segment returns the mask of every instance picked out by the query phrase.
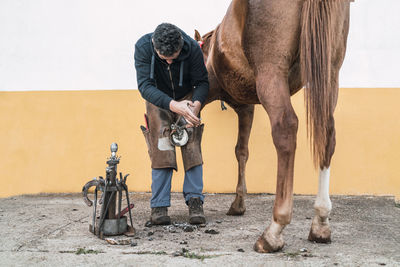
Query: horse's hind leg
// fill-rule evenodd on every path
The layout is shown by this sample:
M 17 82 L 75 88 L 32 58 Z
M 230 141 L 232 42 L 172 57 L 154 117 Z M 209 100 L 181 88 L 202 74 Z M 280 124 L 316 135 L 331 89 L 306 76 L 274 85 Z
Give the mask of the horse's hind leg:
M 335 134 L 335 123 L 333 115 L 336 105 L 338 96 L 339 78 L 339 71 L 345 57 L 346 43 L 349 26 L 349 3 L 343 3 L 339 6 L 342 16 L 335 16 L 336 19 L 333 20 L 333 28 L 337 30 L 334 34 L 336 37 L 332 56 L 331 77 L 331 88 L 332 104 L 330 112 L 331 116 L 329 118 L 328 123 L 327 138 L 326 136 L 327 143 L 325 149 L 325 156 L 320 163 L 319 186 L 318 192 L 314 206 L 316 214 L 312 222 L 311 228 L 308 239 L 312 241 L 323 243 L 329 243 L 331 240 L 331 232 L 329 222 L 329 217 L 332 206 L 329 196 L 329 191 L 330 167 L 331 159 L 334 153 L 336 143 Z
M 234 109 L 238 116 L 238 134 L 237 143 L 235 148 L 235 152 L 238 163 L 238 182 L 236 190 L 236 195 L 235 199 L 232 203 L 227 215 L 243 215 L 246 209 L 244 202 L 244 198 L 247 192 L 245 177 L 245 171 L 249 153 L 248 148 L 248 143 L 252 125 L 254 114 L 254 105 L 245 105 L 235 106 L 231 105 Z
M 268 113 L 270 120 L 273 140 L 277 153 L 278 161 L 276 194 L 273 211 L 273 217 L 269 226 L 255 243 L 254 248 L 257 252 L 274 252 L 280 250 L 285 245 L 282 236 L 282 231 L 286 225 L 290 223 L 292 215 L 293 197 L 293 182 L 294 160 L 296 145 L 296 138 L 298 126 L 298 120 L 290 101 L 290 94 L 287 77 L 278 70 L 269 70 L 268 72 L 258 75 L 257 80 L 257 93 L 261 103 Z
M 329 215 L 332 208 L 331 201 L 329 195 L 329 188 L 330 168 L 323 167 L 319 172 L 319 184 L 318 193 L 315 202 L 314 207 L 316 214 L 313 219 L 309 235 L 307 240 L 314 241 L 320 243 L 331 243 L 331 231 L 329 223 Z
M 329 217 L 332 206 L 329 194 L 330 167 L 331 159 L 334 153 L 336 143 L 335 134 L 335 124 L 333 116 L 331 116 L 328 121 L 327 142 L 325 150 L 325 158 L 320 162 L 319 179 L 319 184 L 317 196 L 314 204 L 314 208 L 316 213 L 313 219 L 309 235 L 308 240 L 320 243 L 331 243 L 331 231 L 329 223 Z M 338 90 L 338 77 L 337 75 L 332 82 L 334 98 L 333 108 L 336 106 Z

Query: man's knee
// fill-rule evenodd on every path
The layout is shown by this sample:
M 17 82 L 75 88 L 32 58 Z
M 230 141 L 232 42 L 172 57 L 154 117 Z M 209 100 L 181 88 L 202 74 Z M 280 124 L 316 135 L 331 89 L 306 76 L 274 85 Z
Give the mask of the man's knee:
M 168 168 L 173 168 L 177 171 L 176 155 L 175 148 L 170 142 L 169 136 L 170 134 L 170 125 L 172 122 L 173 117 L 171 115 L 169 111 L 163 110 L 147 102 L 146 105 L 147 111 L 147 115 L 145 116 L 146 122 L 146 127 L 142 126 L 142 131 L 144 135 L 148 149 L 149 155 L 152 163 L 151 166 L 153 169 Z
M 202 124 L 198 127 L 192 128 L 188 128 L 189 138 L 188 142 L 185 146 L 181 147 L 182 156 L 185 172 L 193 167 L 203 164 L 201 148 L 201 141 L 204 128 L 204 124 Z

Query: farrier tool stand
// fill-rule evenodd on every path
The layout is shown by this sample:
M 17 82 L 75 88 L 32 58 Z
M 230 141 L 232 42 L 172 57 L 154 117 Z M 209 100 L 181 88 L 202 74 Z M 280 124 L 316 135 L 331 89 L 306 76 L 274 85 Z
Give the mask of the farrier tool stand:
M 128 235 L 134 235 L 131 210 L 134 206 L 134 203 L 130 204 L 128 188 L 126 182 L 126 180 L 129 174 L 123 176 L 121 172 L 119 173 L 120 179 L 117 178 L 117 166 L 121 157 L 115 156 L 118 149 L 117 143 L 113 143 L 111 146 L 111 156 L 107 161 L 108 166 L 106 168 L 106 180 L 101 175 L 99 178 L 95 178 L 84 185 L 82 191 L 84 202 L 89 206 L 93 206 L 93 214 L 92 223 L 89 227 L 90 232 L 102 239 L 106 236 L 123 234 Z M 94 198 L 93 202 L 87 197 L 88 190 L 95 185 L 94 194 Z M 127 207 L 121 211 L 123 190 L 125 192 L 127 204 Z M 100 216 L 97 218 L 97 202 L 101 205 Z M 131 226 L 127 225 L 127 216 L 123 216 L 128 212 Z M 99 201 L 98 202 L 97 194 L 99 190 L 103 192 Z M 116 214 L 116 203 L 117 193 L 118 195 L 118 209 Z

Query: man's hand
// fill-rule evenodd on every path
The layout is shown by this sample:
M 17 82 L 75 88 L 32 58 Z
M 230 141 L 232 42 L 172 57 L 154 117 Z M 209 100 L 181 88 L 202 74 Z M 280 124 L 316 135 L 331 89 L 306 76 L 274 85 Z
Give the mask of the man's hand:
M 195 101 L 195 104 L 191 101 L 187 100 L 178 101 L 172 100 L 170 103 L 170 110 L 173 112 L 183 116 L 187 122 L 188 123 L 187 127 L 199 126 L 201 121 L 200 120 L 196 115 L 197 115 L 200 109 L 201 105 L 199 101 Z M 200 107 L 197 106 L 200 104 Z
M 201 102 L 197 100 L 196 100 L 191 107 L 194 114 L 194 115 L 198 117 L 201 107 Z

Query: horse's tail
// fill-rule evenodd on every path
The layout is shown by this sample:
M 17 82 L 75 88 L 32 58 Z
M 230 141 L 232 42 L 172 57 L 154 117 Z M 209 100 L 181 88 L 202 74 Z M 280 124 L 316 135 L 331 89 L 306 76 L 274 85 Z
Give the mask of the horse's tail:
M 332 37 L 331 14 L 337 0 L 305 0 L 302 9 L 301 25 L 300 50 L 301 73 L 303 82 L 305 85 L 305 98 L 308 135 L 310 139 L 312 152 L 315 166 L 320 166 L 325 157 L 327 141 L 328 125 L 329 118 L 333 116 L 334 104 L 334 94 L 331 87 L 331 57 Z

